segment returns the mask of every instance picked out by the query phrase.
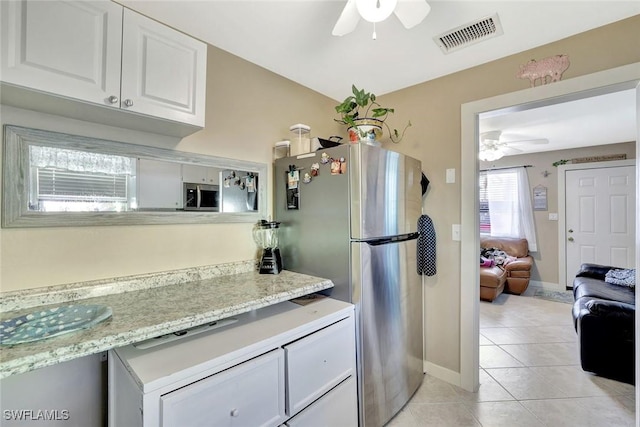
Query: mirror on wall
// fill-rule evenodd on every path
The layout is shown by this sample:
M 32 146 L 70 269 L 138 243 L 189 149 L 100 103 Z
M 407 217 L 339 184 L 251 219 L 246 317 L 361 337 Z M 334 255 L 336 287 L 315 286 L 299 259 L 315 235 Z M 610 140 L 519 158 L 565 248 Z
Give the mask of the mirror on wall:
M 266 165 L 257 163 L 165 149 L 6 125 L 4 131 L 3 176 L 3 227 L 24 227 L 185 223 L 254 222 L 266 216 L 266 190 L 262 181 L 266 178 Z

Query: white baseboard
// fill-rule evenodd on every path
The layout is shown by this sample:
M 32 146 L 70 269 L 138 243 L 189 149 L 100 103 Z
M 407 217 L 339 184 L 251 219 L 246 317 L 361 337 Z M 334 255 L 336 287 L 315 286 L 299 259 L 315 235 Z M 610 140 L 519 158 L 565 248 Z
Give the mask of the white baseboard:
M 423 366 L 424 372 L 429 375 L 449 383 L 456 386 L 460 387 L 461 383 L 461 377 L 460 373 L 451 370 L 427 361 L 423 361 Z
M 556 283 L 537 281 L 531 280 L 528 287 L 524 294 L 527 295 L 534 295 L 536 290 L 540 290 L 541 289 L 547 291 L 566 291 L 565 286 L 560 284 Z

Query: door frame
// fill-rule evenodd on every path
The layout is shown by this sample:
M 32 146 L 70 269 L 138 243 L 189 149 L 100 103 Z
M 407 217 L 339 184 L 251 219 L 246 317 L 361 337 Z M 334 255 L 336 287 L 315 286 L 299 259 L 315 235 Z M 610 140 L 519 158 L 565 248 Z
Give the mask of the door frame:
M 639 105 L 640 61 L 631 64 L 570 79 L 463 104 L 461 108 L 461 236 L 460 271 L 460 386 L 469 391 L 477 391 L 479 384 L 479 267 L 477 260 L 479 255 L 479 231 L 478 204 L 478 161 L 479 117 L 483 114 L 505 113 L 519 111 L 627 89 L 636 89 L 636 101 Z M 640 201 L 636 199 L 636 218 L 640 217 Z M 636 152 L 640 154 L 640 136 L 636 141 Z M 636 251 L 636 267 L 640 266 L 639 251 Z M 640 242 L 640 230 L 636 228 L 636 243 Z M 636 345 L 640 344 L 638 338 L 640 330 L 636 328 Z M 640 172 L 636 169 L 637 177 Z
M 569 164 L 562 165 L 558 167 L 558 249 L 559 253 L 558 276 L 560 282 L 566 277 L 566 240 L 564 231 L 566 228 L 566 172 L 572 170 L 595 169 L 600 169 L 616 167 L 632 166 L 636 167 L 636 159 L 629 159 L 623 160 L 591 163 Z M 564 284 L 568 288 L 569 284 Z M 636 230 L 636 235 L 638 234 L 638 230 Z M 636 158 L 639 156 L 636 153 Z

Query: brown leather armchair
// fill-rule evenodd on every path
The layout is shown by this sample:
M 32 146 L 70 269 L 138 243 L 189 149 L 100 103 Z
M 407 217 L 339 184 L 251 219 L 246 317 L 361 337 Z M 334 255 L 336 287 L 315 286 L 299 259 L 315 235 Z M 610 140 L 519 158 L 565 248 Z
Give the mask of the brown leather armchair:
M 483 300 L 491 301 L 497 297 L 504 290 L 509 293 L 517 294 L 521 294 L 527 289 L 530 279 L 533 262 L 533 258 L 529 255 L 527 239 L 521 238 L 494 237 L 481 237 L 480 242 L 482 248 L 496 248 L 503 251 L 509 255 L 518 258 L 502 267 L 480 267 L 480 298 Z

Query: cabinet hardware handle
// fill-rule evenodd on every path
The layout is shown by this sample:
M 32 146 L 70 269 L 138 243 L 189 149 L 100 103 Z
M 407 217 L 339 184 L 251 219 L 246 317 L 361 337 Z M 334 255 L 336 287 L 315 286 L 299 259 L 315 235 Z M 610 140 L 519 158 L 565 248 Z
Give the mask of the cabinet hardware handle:
M 130 99 L 126 99 L 124 102 L 125 106 L 129 107 L 133 106 L 133 101 Z
M 237 409 L 232 409 L 230 413 L 231 416 L 234 417 L 238 417 L 239 413 L 239 410 Z
M 111 104 L 115 104 L 119 102 L 119 98 L 117 96 L 113 95 L 109 97 L 108 100 Z

